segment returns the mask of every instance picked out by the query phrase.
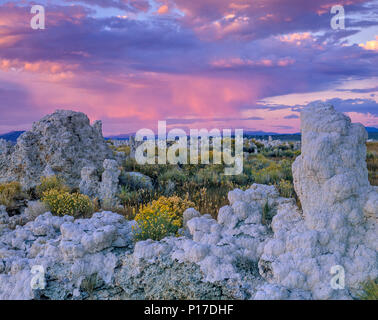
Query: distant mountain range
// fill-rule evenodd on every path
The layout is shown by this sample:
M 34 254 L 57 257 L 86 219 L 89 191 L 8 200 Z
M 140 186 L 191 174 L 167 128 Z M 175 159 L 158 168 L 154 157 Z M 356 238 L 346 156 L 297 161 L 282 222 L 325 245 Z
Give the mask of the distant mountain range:
M 365 129 L 366 129 L 368 133 L 378 133 L 378 128 L 372 127 L 365 127 Z
M 273 132 L 255 131 L 244 131 L 244 135 L 258 136 L 273 135 L 279 135 L 281 134 Z M 108 136 L 104 138 L 108 139 L 121 140 L 129 139 L 130 136 L 135 136 L 136 133 L 130 133 L 128 134 L 123 134 L 112 136 Z M 157 135 L 156 136 L 157 138 Z
M 273 132 L 257 131 L 246 131 L 245 129 L 244 134 L 245 136 L 256 137 L 258 137 L 267 139 L 267 136 L 272 136 L 273 139 L 290 140 L 300 140 L 301 133 L 299 132 L 290 134 Z M 128 134 L 122 134 L 113 136 L 109 136 L 105 137 L 105 139 L 116 140 L 128 140 L 130 136 L 135 136 L 135 133 L 130 133 Z M 378 128 L 372 127 L 365 127 L 367 131 L 369 134 L 369 138 L 371 138 L 378 139 L 377 135 L 378 133 Z M 157 139 L 157 134 L 156 137 Z
M 20 135 L 26 131 L 13 131 L 11 132 L 0 135 L 0 139 L 4 139 L 8 141 L 14 142 L 15 143 Z
M 273 132 L 257 131 L 244 131 L 244 135 L 253 136 L 262 136 L 269 135 L 267 136 L 272 135 L 270 136 L 276 135 L 280 135 L 280 133 Z
M 256 137 L 267 138 L 267 136 L 272 136 L 273 139 L 290 140 L 300 140 L 300 133 L 286 134 L 278 133 L 274 132 L 256 131 L 244 131 L 244 136 L 251 136 Z M 13 131 L 4 134 L 0 134 L 0 139 L 4 139 L 11 142 L 15 143 L 20 135 L 26 131 Z M 127 134 L 123 134 L 110 136 L 106 136 L 105 139 L 109 140 L 128 140 L 130 137 L 135 135 L 135 133 L 131 133 Z M 365 127 L 369 135 L 369 139 L 373 139 L 378 140 L 378 128 L 374 127 Z
M 113 140 L 128 140 L 130 136 L 135 136 L 135 133 L 131 133 L 127 134 L 123 134 L 112 136 L 106 136 L 105 139 L 110 140 L 108 139 Z

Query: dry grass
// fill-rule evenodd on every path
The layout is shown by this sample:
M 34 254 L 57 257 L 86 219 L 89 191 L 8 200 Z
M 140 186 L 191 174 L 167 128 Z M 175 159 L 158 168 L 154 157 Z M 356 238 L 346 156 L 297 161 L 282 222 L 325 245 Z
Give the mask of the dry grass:
M 367 144 L 367 168 L 369 172 L 369 180 L 371 184 L 371 185 L 378 186 L 378 142 L 370 142 L 368 143 Z
M 371 152 L 376 152 L 374 153 L 378 154 L 378 141 L 375 141 L 371 142 L 367 142 L 367 150 Z
M 274 185 L 279 189 L 283 196 L 294 196 L 292 181 L 291 164 L 295 157 L 290 158 L 278 157 L 268 158 L 261 154 L 257 155 L 252 155 L 244 160 L 244 169 L 242 174 L 235 176 L 224 176 L 224 165 L 183 165 L 179 166 L 171 165 L 147 165 L 141 166 L 131 159 L 127 160 L 123 166 L 123 172 L 134 171 L 140 172 L 151 178 L 155 189 L 151 191 L 144 190 L 132 184 L 123 186 L 123 190 L 118 196 L 120 206 L 116 209 L 126 217 L 133 217 L 138 213 L 140 209 L 162 196 L 177 196 L 184 199 L 185 198 L 194 203 L 197 210 L 203 214 L 207 213 L 216 219 L 219 209 L 223 206 L 228 205 L 228 192 L 237 188 L 244 190 L 254 183 L 262 183 Z M 168 187 L 173 183 L 173 187 Z
M 363 285 L 362 293 L 360 294 L 358 298 L 361 300 L 373 300 L 377 301 L 378 299 L 378 279 L 374 279 L 376 280 L 370 280 L 366 281 Z

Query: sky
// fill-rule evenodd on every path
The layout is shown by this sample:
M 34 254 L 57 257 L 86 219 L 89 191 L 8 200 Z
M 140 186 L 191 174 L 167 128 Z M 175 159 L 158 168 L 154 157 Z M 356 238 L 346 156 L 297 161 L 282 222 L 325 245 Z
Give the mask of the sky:
M 0 0 L 0 133 L 30 129 L 33 122 L 58 109 L 69 109 L 86 113 L 91 121 L 102 119 L 104 135 L 113 135 L 129 133 L 145 128 L 156 130 L 158 120 L 165 120 L 170 128 L 180 128 L 187 131 L 191 128 L 224 128 L 291 133 L 300 131 L 300 110 L 310 104 L 329 103 L 352 118 L 353 122 L 360 122 L 367 126 L 378 126 L 378 1 L 352 0 L 83 0 Z M 33 30 L 30 24 L 32 18 L 31 7 L 36 4 L 45 6 L 45 29 Z M 331 8 L 335 5 L 343 6 L 345 13 L 345 29 L 331 28 Z

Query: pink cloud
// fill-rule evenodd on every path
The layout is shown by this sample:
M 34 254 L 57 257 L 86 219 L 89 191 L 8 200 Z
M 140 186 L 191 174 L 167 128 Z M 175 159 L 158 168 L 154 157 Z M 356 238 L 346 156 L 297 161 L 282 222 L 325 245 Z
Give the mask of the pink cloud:
M 165 14 L 169 12 L 169 8 L 168 5 L 164 4 L 165 5 L 161 5 L 157 11 L 158 14 Z
M 378 34 L 376 37 L 375 35 L 375 40 L 367 41 L 364 45 L 364 43 L 358 45 L 361 47 L 365 49 L 366 50 L 378 51 Z
M 255 38 L 260 34 L 266 32 L 277 34 L 293 29 L 292 21 L 297 21 L 298 26 L 302 25 L 305 29 L 309 24 L 308 19 L 317 19 L 318 17 L 330 12 L 330 8 L 335 5 L 334 1 L 328 0 L 311 1 L 295 0 L 284 0 L 280 1 L 272 0 L 260 0 L 256 1 L 244 0 L 195 0 L 191 1 L 183 0 L 171 0 L 171 3 L 177 7 L 185 15 L 182 19 L 185 24 L 193 28 L 201 37 L 209 40 L 214 38 L 219 39 L 230 36 Z M 363 3 L 369 0 L 338 0 L 337 5 L 349 6 Z M 321 27 L 323 20 L 323 16 L 318 22 L 318 27 Z M 276 27 L 281 25 L 281 29 Z M 325 26 L 328 27 L 329 23 Z M 232 17 L 232 19 L 226 17 Z
M 310 12 L 312 18 L 319 6 L 316 2 L 292 1 L 243 1 L 207 0 L 201 1 L 165 0 L 158 3 L 159 14 L 172 13 L 178 8 L 186 15 L 182 17 L 171 14 L 161 17 L 152 13 L 151 20 L 110 17 L 98 19 L 89 14 L 90 10 L 79 6 L 50 7 L 48 11 L 48 29 L 37 33 L 28 26 L 31 16 L 27 9 L 12 5 L 0 6 L 0 78 L 1 110 L 0 130 L 5 131 L 4 126 L 19 126 L 10 121 L 19 117 L 22 124 L 61 107 L 86 112 L 92 120 L 103 119 L 105 134 L 132 132 L 144 127 L 154 127 L 159 119 L 193 119 L 194 127 L 241 127 L 258 130 L 281 131 L 285 130 L 298 131 L 299 120 L 290 118 L 291 108 L 273 110 L 255 107 L 261 99 L 293 93 L 307 94 L 334 86 L 335 82 L 350 76 L 371 76 L 375 49 L 363 50 L 376 47 L 368 43 L 360 48 L 356 46 L 343 47 L 325 43 L 325 50 L 318 54 L 319 45 L 312 32 L 301 32 L 307 28 L 297 28 L 296 20 Z M 309 27 L 307 17 L 300 22 Z M 325 6 L 330 1 L 320 0 Z M 97 0 L 105 5 L 110 2 Z M 249 114 L 243 113 L 247 107 Z
M 266 58 L 257 60 L 249 59 L 244 59 L 237 57 L 233 58 L 223 59 L 218 59 L 214 60 L 210 63 L 213 67 L 220 68 L 224 68 L 247 67 L 271 67 L 275 66 L 284 67 L 294 64 L 295 60 L 290 58 L 270 59 Z
M 124 128 L 123 132 L 128 130 L 135 131 L 143 124 L 148 123 L 154 124 L 159 120 L 163 120 L 173 116 L 178 118 L 186 116 L 205 118 L 220 117 L 231 113 L 237 115 L 235 107 L 244 102 L 255 102 L 259 95 L 262 82 L 253 87 L 240 79 L 214 78 L 205 76 L 156 74 L 140 75 L 135 78 L 114 80 L 112 76 L 107 77 L 94 73 L 77 72 L 72 68 L 70 77 L 63 77 L 62 66 L 39 63 L 30 65 L 18 63 L 23 67 L 17 70 L 11 70 L 9 62 L 4 61 L 2 65 L 7 71 L 0 71 L 0 75 L 19 84 L 30 94 L 29 103 L 42 113 L 47 113 L 59 108 L 65 108 L 82 111 L 88 114 L 92 120 L 105 118 L 110 121 L 120 119 L 138 119 L 131 124 L 129 128 Z M 105 126 L 105 132 L 113 133 L 114 128 Z M 56 76 L 52 82 L 52 76 Z
M 306 33 L 295 33 L 284 35 L 278 37 L 280 41 L 284 42 L 293 43 L 300 45 L 302 41 L 307 40 L 314 40 L 312 36 L 309 32 L 304 32 Z

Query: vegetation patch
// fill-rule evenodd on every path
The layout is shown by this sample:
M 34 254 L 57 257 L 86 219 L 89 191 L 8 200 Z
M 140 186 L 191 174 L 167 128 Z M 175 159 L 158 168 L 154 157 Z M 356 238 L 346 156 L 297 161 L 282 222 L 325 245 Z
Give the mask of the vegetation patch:
M 182 199 L 176 196 L 170 197 L 169 198 L 162 196 L 158 200 L 152 201 L 152 203 L 140 209 L 139 213 L 136 215 L 135 220 L 138 226 L 134 228 L 134 239 L 138 241 L 150 239 L 158 241 L 169 235 L 178 235 L 179 228 L 182 228 L 183 222 L 183 212 L 190 207 L 194 207 L 194 203 L 186 199 Z
M 9 212 L 17 211 L 20 204 L 22 202 L 27 198 L 27 195 L 23 192 L 21 184 L 18 182 L 11 182 L 9 183 L 1 184 L 0 187 L 0 205 L 1 205 L 5 206 L 9 214 Z
M 378 142 L 376 141 L 374 142 L 368 142 L 367 145 L 367 160 L 366 158 L 367 163 L 368 175 L 369 181 L 371 185 L 378 186 Z
M 58 190 L 62 192 L 69 192 L 70 188 L 66 185 L 64 180 L 54 175 L 54 176 L 45 177 L 41 177 L 40 181 L 42 182 L 36 187 L 36 195 L 38 198 L 42 198 L 44 193 L 53 189 Z
M 43 193 L 42 201 L 46 204 L 52 213 L 60 216 L 69 215 L 76 217 L 93 213 L 94 207 L 93 203 L 88 196 L 76 193 L 63 192 L 59 190 L 53 189 Z
M 125 172 L 133 171 L 138 172 L 150 177 L 154 186 L 154 190 L 136 189 L 129 186 L 125 186 L 118 196 L 123 208 L 124 215 L 128 217 L 132 217 L 138 212 L 140 208 L 163 196 L 169 197 L 174 196 L 187 199 L 193 202 L 198 210 L 203 213 L 210 213 L 215 219 L 220 208 L 228 204 L 228 192 L 236 188 L 245 190 L 255 183 L 275 185 L 283 197 L 293 197 L 297 199 L 293 186 L 293 182 L 291 166 L 299 152 L 288 149 L 283 151 L 293 151 L 286 154 L 289 156 L 284 156 L 282 152 L 277 152 L 281 156 L 268 157 L 261 154 L 249 154 L 244 160 L 243 173 L 239 175 L 231 176 L 224 175 L 224 165 L 218 164 L 200 165 L 157 165 L 138 165 L 135 160 L 129 158 L 124 164 L 122 170 Z
M 366 281 L 363 285 L 362 291 L 364 291 L 357 297 L 361 300 L 378 300 L 378 278 L 374 280 L 372 280 Z

